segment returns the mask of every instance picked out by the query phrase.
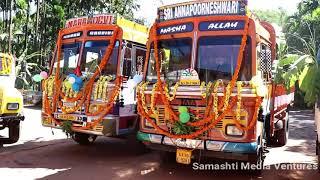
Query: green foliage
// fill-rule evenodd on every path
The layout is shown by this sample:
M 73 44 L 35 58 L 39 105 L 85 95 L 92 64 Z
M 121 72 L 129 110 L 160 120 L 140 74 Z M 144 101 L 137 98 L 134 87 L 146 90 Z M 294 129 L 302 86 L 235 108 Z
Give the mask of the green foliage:
M 320 74 L 318 68 L 318 64 L 312 56 L 308 55 L 302 55 L 290 54 L 284 57 L 278 64 L 275 77 L 275 81 L 280 84 L 284 84 L 288 91 L 292 86 L 293 88 L 298 80 L 300 90 L 305 93 L 305 102 L 310 105 L 315 103 L 317 97 L 319 93 L 320 88 L 314 85 L 319 83 L 319 78 Z
M 16 83 L 16 87 L 19 89 L 29 89 L 38 90 L 38 87 L 37 87 L 39 84 L 34 83 L 32 79 L 32 76 L 46 70 L 46 68 L 36 63 L 34 63 L 30 62 L 31 59 L 36 57 L 40 57 L 43 55 L 42 54 L 37 52 L 27 55 L 26 54 L 26 50 L 21 56 L 17 58 L 16 65 L 16 76 L 17 78 Z
M 33 82 L 28 78 L 38 73 L 40 68 L 48 66 L 52 56 L 59 30 L 63 27 L 67 19 L 71 18 L 99 13 L 110 13 L 119 14 L 133 21 L 133 11 L 138 9 L 139 7 L 135 0 L 47 0 L 38 2 L 38 0 L 20 0 L 10 1 L 0 0 L 0 52 L 9 52 L 9 28 L 11 24 L 12 36 L 11 35 L 12 48 L 11 52 L 19 59 L 18 66 L 18 85 L 28 88 L 33 86 Z M 37 11 L 32 13 L 32 3 L 37 6 Z M 20 58 L 21 57 L 26 57 L 27 54 L 31 55 L 31 58 Z M 9 18 L 10 12 L 15 15 Z M 13 3 L 11 7 L 9 2 Z M 40 55 L 34 56 L 35 53 Z
M 74 132 L 72 129 L 72 122 L 70 121 L 65 121 L 63 122 L 61 127 L 63 132 L 66 133 L 67 137 L 73 137 L 71 136 L 75 133 Z
M 290 16 L 286 19 L 284 29 L 286 40 L 288 48 L 286 52 L 290 54 L 278 59 L 281 59 L 276 77 L 277 82 L 285 83 L 286 87 L 293 86 L 297 80 L 300 89 L 303 93 L 305 102 L 310 105 L 314 104 L 317 98 L 319 98 L 320 92 L 320 71 L 317 62 L 317 54 L 319 47 L 320 41 L 319 37 L 320 33 L 320 10 L 319 6 L 320 4 L 318 0 L 303 0 L 298 5 L 297 12 Z
M 280 26 L 282 26 L 284 25 L 288 15 L 287 16 L 287 12 L 284 9 L 280 8 L 277 10 L 254 10 L 252 11 L 255 15 L 259 17 L 260 20 L 269 22 L 270 23 L 275 23 Z
M 196 128 L 187 125 L 179 121 L 178 121 L 174 123 L 173 130 L 174 134 L 179 135 L 186 135 L 192 133 L 195 129 Z

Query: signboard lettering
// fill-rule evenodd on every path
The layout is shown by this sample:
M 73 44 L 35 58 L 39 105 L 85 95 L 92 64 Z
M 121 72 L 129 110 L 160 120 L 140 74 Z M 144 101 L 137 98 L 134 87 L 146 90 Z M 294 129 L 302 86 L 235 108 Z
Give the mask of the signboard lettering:
M 177 25 L 169 26 L 162 27 L 158 29 L 158 35 L 163 35 L 175 33 L 182 33 L 189 32 L 193 31 L 194 28 L 192 23 L 189 23 L 185 24 L 181 24 Z
M 221 15 L 245 15 L 246 11 L 246 1 L 244 0 L 222 0 L 220 1 L 198 2 L 194 2 L 186 3 L 163 7 L 158 9 L 159 17 L 159 21 L 164 21 L 183 18 L 190 17 L 200 16 Z
M 201 31 L 211 31 L 228 30 L 239 30 L 244 29 L 245 24 L 244 21 L 214 21 L 212 22 L 201 22 L 199 25 L 200 32 Z
M 66 22 L 65 28 L 70 28 L 75 26 L 79 26 L 89 24 L 113 24 L 114 20 L 114 16 L 113 15 L 103 14 L 102 15 L 98 15 L 88 16 L 80 17 L 71 19 Z

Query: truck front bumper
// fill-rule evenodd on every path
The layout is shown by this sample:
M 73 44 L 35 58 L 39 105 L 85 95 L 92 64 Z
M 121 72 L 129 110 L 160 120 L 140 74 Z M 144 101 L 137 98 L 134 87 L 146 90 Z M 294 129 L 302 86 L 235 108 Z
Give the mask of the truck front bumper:
M 23 116 L 15 115 L 17 116 L 0 116 L 0 125 L 2 125 L 4 127 L 8 127 L 9 125 L 17 123 L 24 120 L 26 118 Z
M 137 135 L 138 140 L 142 141 L 147 147 L 151 149 L 172 152 L 176 152 L 177 148 L 196 149 L 192 152 L 196 156 L 200 156 L 216 158 L 223 159 L 244 161 L 255 162 L 258 156 L 258 144 L 255 142 L 249 143 L 227 142 L 222 141 L 202 140 L 190 140 L 172 139 L 163 135 L 153 134 L 146 133 L 139 131 Z

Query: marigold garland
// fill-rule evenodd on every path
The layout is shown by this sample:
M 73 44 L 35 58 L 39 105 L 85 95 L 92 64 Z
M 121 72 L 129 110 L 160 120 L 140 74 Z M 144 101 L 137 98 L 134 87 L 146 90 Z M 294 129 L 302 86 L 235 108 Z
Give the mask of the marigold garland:
M 240 93 L 238 93 L 238 99 L 231 96 L 233 90 L 236 84 L 242 63 L 243 55 L 247 40 L 248 29 L 249 23 L 249 18 L 245 15 L 245 28 L 238 55 L 237 66 L 230 82 L 225 89 L 223 100 L 218 108 L 218 95 L 217 95 L 220 82 L 215 83 L 214 92 L 210 94 L 208 107 L 206 109 L 205 118 L 196 122 L 190 122 L 186 125 L 197 127 L 203 127 L 199 130 L 188 135 L 175 135 L 166 131 L 162 129 L 150 118 L 152 114 L 148 113 L 148 109 L 146 107 L 144 93 L 139 90 L 137 94 L 138 98 L 138 110 L 141 115 L 155 128 L 158 133 L 165 135 L 171 138 L 185 138 L 192 139 L 197 137 L 212 128 L 214 128 L 217 123 L 224 118 L 227 113 L 231 112 L 234 105 L 237 100 L 240 101 L 237 104 L 238 110 L 240 104 L 240 112 L 241 110 L 241 99 L 240 100 L 239 96 L 241 97 L 241 86 L 239 82 L 238 92 L 240 89 Z M 157 80 L 159 85 L 158 90 L 166 109 L 169 113 L 170 118 L 172 122 L 177 121 L 178 117 L 169 103 L 174 99 L 176 91 L 174 92 L 174 96 L 170 98 L 167 86 L 162 82 L 160 72 L 159 52 L 158 47 L 157 32 L 157 24 L 154 24 L 151 30 L 152 37 L 150 41 L 151 43 L 153 40 L 157 75 Z M 200 88 L 203 99 L 207 97 L 207 93 L 205 95 L 202 90 L 205 88 L 207 92 L 211 88 L 211 84 L 206 85 L 202 82 Z M 255 113 L 258 110 L 261 104 L 261 98 L 257 98 Z M 149 59 L 150 53 L 150 44 L 147 49 L 147 59 Z M 213 99 L 213 113 L 208 109 L 212 108 L 212 103 L 211 99 Z M 254 116 L 251 122 L 253 124 L 257 121 L 253 119 L 258 117 Z M 219 115 L 219 110 L 223 113 Z M 173 88 L 175 90 L 178 88 Z M 202 126 L 208 125 L 205 127 Z
M 52 83 L 49 81 L 45 82 L 44 97 L 44 111 L 48 117 L 56 123 L 56 124 L 61 125 L 61 122 L 53 117 L 52 115 L 56 110 L 57 104 L 62 109 L 63 113 L 72 113 L 83 107 L 84 103 L 86 110 L 86 116 L 95 116 L 100 115 L 99 117 L 91 122 L 87 123 L 85 127 L 81 127 L 76 129 L 89 129 L 99 124 L 103 119 L 106 115 L 110 113 L 110 111 L 114 105 L 114 103 L 117 99 L 120 91 L 120 85 L 123 79 L 119 77 L 115 80 L 115 87 L 109 100 L 104 107 L 104 111 L 101 112 L 91 113 L 88 112 L 92 91 L 94 83 L 96 78 L 100 73 L 98 69 L 104 69 L 108 62 L 111 56 L 115 43 L 117 37 L 121 28 L 117 27 L 114 32 L 113 36 L 111 39 L 110 44 L 107 48 L 106 54 L 102 59 L 99 67 L 83 88 L 82 92 L 79 92 L 80 95 L 74 98 L 68 99 L 71 102 L 76 102 L 80 100 L 75 107 L 71 108 L 61 107 L 62 103 L 58 101 L 59 97 L 65 98 L 61 92 L 62 80 L 59 79 L 60 71 L 60 61 L 57 61 L 56 73 L 54 77 L 54 84 L 56 85 L 56 89 L 52 95 L 52 99 L 50 103 L 48 97 L 51 91 L 46 84 Z M 57 41 L 58 46 L 57 55 L 60 56 L 61 50 L 61 38 L 62 30 L 59 33 L 58 43 Z

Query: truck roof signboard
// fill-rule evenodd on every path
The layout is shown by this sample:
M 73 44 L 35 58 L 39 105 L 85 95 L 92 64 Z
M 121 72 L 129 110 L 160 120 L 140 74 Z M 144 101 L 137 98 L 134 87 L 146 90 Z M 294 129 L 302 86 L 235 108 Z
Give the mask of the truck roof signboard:
M 158 17 L 160 22 L 165 21 L 184 18 L 191 17 L 201 16 L 224 15 L 245 15 L 246 13 L 247 0 L 206 0 L 202 1 L 194 1 L 183 3 L 172 5 L 161 7 L 158 10 Z
M 114 15 L 106 14 L 98 14 L 100 15 L 86 16 L 74 18 L 67 20 L 65 27 L 66 28 L 70 28 L 75 26 L 79 26 L 89 24 L 113 24 L 114 22 Z

